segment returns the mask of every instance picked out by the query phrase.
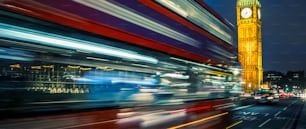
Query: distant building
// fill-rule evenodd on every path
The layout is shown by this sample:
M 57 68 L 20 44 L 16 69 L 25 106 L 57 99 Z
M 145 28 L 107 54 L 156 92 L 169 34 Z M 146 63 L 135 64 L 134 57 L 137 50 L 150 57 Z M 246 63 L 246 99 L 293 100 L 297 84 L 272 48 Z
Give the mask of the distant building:
M 278 87 L 276 88 L 284 89 L 284 91 L 297 91 L 305 88 L 305 80 L 306 82 L 304 71 L 289 71 L 285 74 L 281 73 L 282 72 L 272 71 L 265 71 L 263 75 L 264 75 L 263 80 L 264 78 L 264 82 L 269 84 L 271 86 Z
M 291 81 L 301 81 L 304 77 L 304 71 L 288 71 L 286 75 L 287 78 Z
M 303 88 L 304 86 L 304 71 L 288 71 L 286 75 L 286 77 L 285 88 L 286 86 L 289 87 L 289 90 L 294 90 L 292 91 Z
M 263 75 L 263 80 L 266 84 L 267 83 L 272 86 L 275 85 L 280 86 L 281 84 L 281 82 L 285 77 L 283 73 L 275 71 L 266 71 L 268 72 L 264 72 Z

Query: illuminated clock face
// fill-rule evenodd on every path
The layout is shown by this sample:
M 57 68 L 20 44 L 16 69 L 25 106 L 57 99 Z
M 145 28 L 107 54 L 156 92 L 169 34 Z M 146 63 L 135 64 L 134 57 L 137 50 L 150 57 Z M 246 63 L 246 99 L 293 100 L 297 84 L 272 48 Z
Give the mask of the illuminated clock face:
M 241 12 L 242 19 L 243 18 L 248 18 L 252 16 L 252 12 L 251 8 L 243 8 Z
M 261 19 L 261 12 L 259 8 L 258 11 L 258 19 Z

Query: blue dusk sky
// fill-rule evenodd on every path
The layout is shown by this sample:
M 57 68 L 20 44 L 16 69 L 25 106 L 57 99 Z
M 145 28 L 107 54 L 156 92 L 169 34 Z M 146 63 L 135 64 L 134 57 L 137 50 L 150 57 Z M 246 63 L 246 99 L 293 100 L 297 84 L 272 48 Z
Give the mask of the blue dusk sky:
M 263 67 L 264 71 L 278 71 L 282 72 L 303 70 L 306 71 L 306 7 L 306 0 L 261 0 L 262 10 L 262 27 Z M 236 19 L 236 0 L 204 0 L 205 4 L 206 3 L 222 16 L 226 18 L 229 21 L 237 28 Z

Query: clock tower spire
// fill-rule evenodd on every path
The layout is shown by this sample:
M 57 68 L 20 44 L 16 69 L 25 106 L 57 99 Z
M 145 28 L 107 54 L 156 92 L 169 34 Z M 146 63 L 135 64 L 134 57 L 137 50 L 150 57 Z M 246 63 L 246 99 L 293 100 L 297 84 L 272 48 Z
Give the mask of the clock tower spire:
M 238 37 L 238 47 L 239 61 L 241 65 L 242 69 L 242 79 L 245 93 L 249 93 L 261 87 L 263 78 L 262 61 L 262 49 L 261 26 L 261 5 L 259 0 L 237 0 L 237 15 Z

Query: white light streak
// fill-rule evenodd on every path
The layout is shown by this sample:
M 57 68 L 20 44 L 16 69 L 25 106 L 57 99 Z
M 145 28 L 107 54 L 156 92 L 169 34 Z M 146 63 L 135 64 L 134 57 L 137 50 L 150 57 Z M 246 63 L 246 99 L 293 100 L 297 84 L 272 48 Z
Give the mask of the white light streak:
M 158 60 L 152 57 L 146 56 L 139 54 L 136 52 L 122 49 L 109 46 L 101 44 L 97 44 L 92 42 L 85 41 L 59 35 L 48 33 L 30 29 L 0 23 L 0 37 L 12 39 L 17 40 L 15 39 L 20 40 L 27 41 L 32 43 L 45 45 L 50 46 L 63 48 L 76 50 L 77 51 L 81 51 L 105 55 L 116 57 L 125 58 L 144 62 L 156 64 L 158 63 Z
M 95 9 L 113 16 L 124 20 L 142 27 L 153 31 L 182 42 L 192 46 L 198 47 L 200 43 L 192 38 L 189 37 L 184 34 L 178 32 L 166 26 L 152 20 L 141 15 L 121 7 L 110 2 L 106 0 L 74 0 L 74 1 L 84 5 Z

